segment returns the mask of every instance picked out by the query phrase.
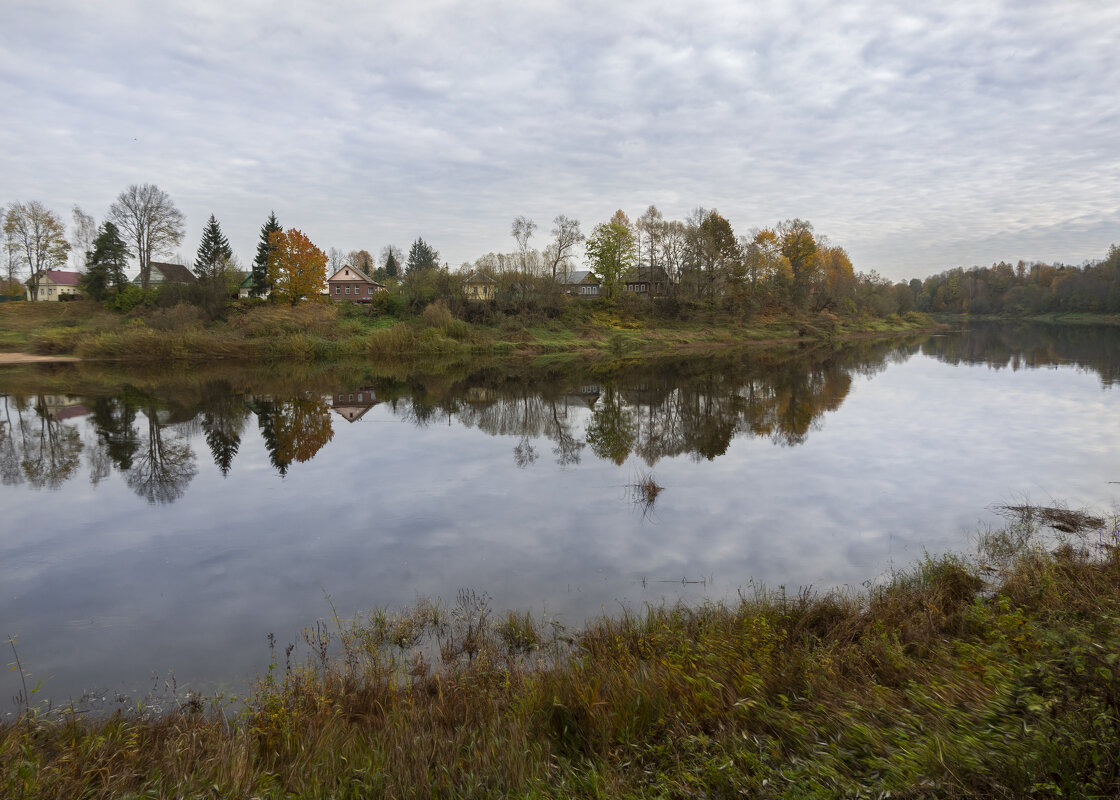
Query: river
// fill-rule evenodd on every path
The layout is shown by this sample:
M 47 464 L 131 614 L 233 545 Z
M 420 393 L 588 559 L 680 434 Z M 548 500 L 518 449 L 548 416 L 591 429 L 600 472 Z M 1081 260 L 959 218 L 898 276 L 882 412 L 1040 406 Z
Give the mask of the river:
M 653 603 L 728 599 L 757 589 L 863 587 L 910 567 L 927 553 L 970 552 L 978 529 L 1001 524 L 995 505 L 1024 501 L 1113 511 L 1120 482 L 1120 330 L 1107 327 L 978 325 L 950 334 L 608 365 L 555 361 L 441 365 L 248 366 L 229 364 L 142 369 L 80 364 L 0 368 L 0 633 L 10 662 L 17 652 L 36 701 L 104 709 L 187 689 L 242 694 L 269 663 L 268 633 L 280 644 L 301 642 L 301 629 L 337 612 L 344 617 L 377 607 L 402 608 L 425 596 L 451 602 L 461 588 L 486 594 L 493 608 L 526 610 L 574 628 L 589 617 Z M 0 713 L 13 714 L 22 685 L 18 671 L 0 673 Z M 663 488 L 652 503 L 639 486 L 647 480 Z

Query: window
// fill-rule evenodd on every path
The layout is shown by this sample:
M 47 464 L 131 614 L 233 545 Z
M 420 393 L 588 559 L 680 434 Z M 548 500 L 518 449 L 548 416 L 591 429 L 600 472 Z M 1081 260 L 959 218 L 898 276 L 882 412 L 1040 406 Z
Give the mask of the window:
M 375 287 L 370 287 L 369 286 L 367 291 L 369 295 L 373 295 L 375 291 Z
M 345 289 L 345 294 L 348 295 L 350 294 L 350 288 L 348 285 Z
M 335 294 L 341 294 L 341 287 L 336 286 L 335 289 Z

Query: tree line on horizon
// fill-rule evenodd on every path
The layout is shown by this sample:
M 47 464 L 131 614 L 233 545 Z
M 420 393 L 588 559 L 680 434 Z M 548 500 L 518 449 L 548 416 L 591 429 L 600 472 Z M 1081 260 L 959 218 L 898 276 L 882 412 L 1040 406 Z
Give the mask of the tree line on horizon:
M 801 219 L 789 219 L 739 236 L 718 210 L 697 208 L 685 220 L 669 220 L 653 205 L 633 221 L 621 209 L 585 236 L 578 221 L 561 214 L 554 218 L 549 240 L 539 249 L 530 245 L 538 225 L 519 215 L 510 228 L 517 250 L 504 253 L 491 252 L 454 270 L 422 236 L 415 240 L 406 255 L 394 245 L 385 246 L 377 259 L 367 250 L 321 250 L 297 229 L 283 229 L 273 212 L 263 224 L 253 264 L 243 270 L 213 213 L 206 223 L 193 267 L 199 285 L 193 288 L 176 287 L 165 300 L 206 306 L 215 317 L 247 277 L 252 297 L 270 296 L 291 303 L 323 292 L 327 274 L 349 265 L 394 290 L 416 309 L 436 299 L 461 297 L 465 279 L 473 273 L 493 282 L 511 309 L 526 302 L 556 303 L 579 266 L 587 267 L 605 300 L 620 300 L 629 285 L 646 284 L 646 295 L 662 313 L 680 314 L 697 305 L 748 314 L 768 309 L 882 316 L 910 311 L 970 313 L 1120 312 L 1120 249 L 1114 244 L 1102 260 L 1079 267 L 1024 262 L 948 270 L 925 279 L 893 282 L 873 272 L 856 272 L 846 251 Z M 166 193 L 151 184 L 128 186 L 111 205 L 101 225 L 75 205 L 70 235 L 57 215 L 37 200 L 1 205 L 6 291 L 13 294 L 24 271 L 31 291 L 42 271 L 63 268 L 73 254 L 85 295 L 124 310 L 146 299 L 153 257 L 169 254 L 185 237 L 184 217 Z M 132 256 L 139 265 L 139 287 L 128 281 L 125 271 Z

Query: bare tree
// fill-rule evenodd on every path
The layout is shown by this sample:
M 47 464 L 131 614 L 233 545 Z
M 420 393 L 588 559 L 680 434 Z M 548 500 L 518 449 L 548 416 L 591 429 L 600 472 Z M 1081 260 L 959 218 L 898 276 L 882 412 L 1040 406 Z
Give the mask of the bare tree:
M 327 251 L 329 276 L 341 269 L 346 262 L 346 256 L 342 251 L 337 248 L 332 247 Z
M 511 225 L 511 234 L 515 239 L 518 245 L 519 250 L 523 252 L 528 249 L 528 241 L 532 236 L 537 227 L 536 223 L 524 216 L 518 216 Z
M 14 256 L 16 270 L 21 265 L 26 265 L 30 273 L 28 286 L 32 299 L 37 294 L 39 276 L 42 271 L 59 267 L 65 264 L 70 247 L 65 238 L 63 223 L 39 201 L 30 201 L 26 203 L 10 203 L 5 217 L 4 226 L 10 258 Z M 9 264 L 9 272 L 15 273 Z
M 72 209 L 73 224 L 70 243 L 71 247 L 71 256 L 77 269 L 82 272 L 85 268 L 87 255 L 93 248 L 93 242 L 97 235 L 97 228 L 95 218 L 85 213 L 76 203 Z
M 154 185 L 146 184 L 139 186 L 133 184 L 119 195 L 110 208 L 107 216 L 135 245 L 140 268 L 141 287 L 147 290 L 150 279 L 150 265 L 152 256 L 171 252 L 172 248 L 180 243 L 184 234 L 184 218 L 167 194 Z
M 553 221 L 554 226 L 551 232 L 553 239 L 546 251 L 553 280 L 555 280 L 558 273 L 564 274 L 568 272 L 576 246 L 584 241 L 585 237 L 580 230 L 580 221 L 560 214 Z
M 658 280 L 654 276 L 662 273 L 661 262 L 662 242 L 664 238 L 667 224 L 661 212 L 654 205 L 650 205 L 647 210 L 636 222 L 636 226 L 639 243 L 638 266 L 640 272 L 645 272 L 651 281 Z
M 520 268 L 523 273 L 529 273 L 535 261 L 535 252 L 531 255 L 528 245 L 529 240 L 537 228 L 536 223 L 524 216 L 519 216 L 512 222 L 511 233 L 518 245 Z

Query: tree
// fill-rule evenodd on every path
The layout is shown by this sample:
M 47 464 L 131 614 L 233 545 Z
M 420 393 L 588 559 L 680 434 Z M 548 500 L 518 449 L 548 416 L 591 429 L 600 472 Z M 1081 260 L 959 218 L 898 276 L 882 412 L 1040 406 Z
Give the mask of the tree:
M 57 268 L 65 265 L 70 246 L 65 238 L 63 223 L 39 201 L 30 201 L 26 203 L 10 203 L 4 222 L 4 230 L 17 265 L 25 265 L 31 274 L 27 283 L 32 299 L 36 296 L 41 271 Z
M 406 272 L 410 274 L 439 266 L 439 253 L 426 243 L 422 238 L 418 237 L 410 248 L 406 268 Z
M 616 295 L 618 286 L 623 276 L 634 265 L 634 236 L 628 218 L 619 209 L 608 223 L 601 223 L 596 226 L 586 244 L 586 254 L 593 272 L 603 287 L 606 296 L 609 300 Z
M 394 278 L 399 277 L 401 266 L 403 262 L 403 254 L 400 249 L 393 245 L 387 245 L 381 252 L 382 269 L 384 272 L 385 277 Z
M 135 246 L 140 268 L 141 289 L 147 289 L 150 281 L 150 265 L 152 256 L 168 253 L 181 242 L 184 234 L 184 218 L 167 194 L 154 185 L 146 184 L 139 186 L 133 184 L 120 194 L 109 210 L 108 217 Z
M 205 228 L 198 250 L 193 270 L 202 282 L 214 282 L 223 277 L 233 257 L 232 249 L 215 217 L 212 213 Z
M 564 215 L 559 215 L 553 219 L 554 228 L 550 231 L 553 238 L 551 243 L 546 250 L 547 258 L 553 280 L 557 278 L 558 273 L 564 274 L 568 272 L 571 260 L 574 256 L 574 248 L 586 239 L 580 230 L 580 224 L 579 220 L 569 218 Z
M 644 271 L 652 280 L 654 275 L 664 272 L 661 261 L 662 244 L 665 236 L 667 225 L 662 214 L 656 206 L 650 205 L 645 213 L 637 220 L 635 225 L 638 236 L 637 259 L 639 270 Z
M 268 278 L 269 270 L 269 262 L 272 251 L 269 237 L 274 233 L 280 232 L 284 229 L 279 225 L 274 212 L 270 212 L 269 218 L 262 227 L 256 256 L 251 268 L 251 280 L 252 286 L 250 294 L 254 297 L 267 296 L 271 290 L 271 285 Z
M 341 269 L 345 262 L 344 254 L 337 248 L 332 247 L 327 252 L 329 273 L 333 275 L 336 272 Z
M 373 277 L 374 267 L 374 261 L 372 255 L 365 249 L 357 251 L 352 251 L 347 255 L 345 263 L 352 268 L 360 271 L 369 277 Z
M 326 288 L 326 274 L 327 256 L 297 229 L 271 233 L 269 239 L 270 255 L 268 277 L 275 296 L 294 305 L 301 299 L 320 295 Z
M 80 279 L 82 292 L 91 299 L 100 302 L 127 286 L 127 278 L 125 271 L 128 255 L 128 246 L 120 236 L 116 226 L 111 222 L 106 222 L 101 228 L 86 257 L 86 271 Z
M 807 304 L 812 286 L 818 276 L 819 266 L 817 255 L 818 247 L 812 232 L 813 226 L 807 221 L 799 219 L 785 220 L 778 225 L 776 231 L 781 244 L 781 253 L 788 260 L 792 279 L 793 301 L 799 306 L 803 307 Z
M 701 293 L 711 299 L 716 296 L 721 285 L 731 274 L 740 260 L 739 246 L 729 221 L 714 210 L 703 212 L 696 230 L 696 254 L 701 271 L 702 282 Z
M 77 204 L 72 207 L 73 231 L 71 238 L 71 254 L 77 262 L 75 266 L 80 271 L 86 269 L 86 259 L 93 246 L 93 242 L 98 232 L 95 220 L 92 216 L 85 213 Z
M 531 261 L 536 259 L 531 259 L 528 243 L 537 227 L 535 222 L 524 216 L 518 216 L 513 222 L 511 228 L 511 234 L 517 243 L 519 255 L 520 268 L 523 273 L 529 273 L 532 266 Z

